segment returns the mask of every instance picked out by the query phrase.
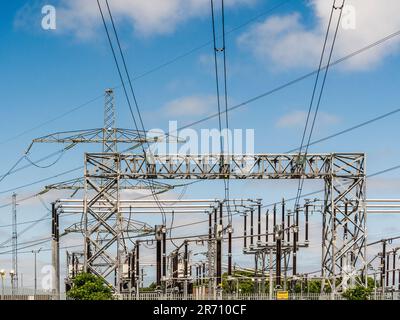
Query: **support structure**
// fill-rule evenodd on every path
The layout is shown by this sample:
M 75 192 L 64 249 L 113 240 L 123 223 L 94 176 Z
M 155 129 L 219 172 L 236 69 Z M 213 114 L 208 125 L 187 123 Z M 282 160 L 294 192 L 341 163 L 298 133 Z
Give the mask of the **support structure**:
M 99 153 L 86 153 L 85 158 L 85 234 L 94 251 L 92 257 L 86 259 L 85 268 L 97 274 L 107 275 L 118 268 L 116 257 L 125 250 L 123 243 L 119 240 L 119 185 L 122 180 L 137 179 L 298 179 L 322 179 L 325 183 L 325 201 L 323 213 L 324 219 L 322 255 L 322 276 L 329 284 L 333 291 L 340 291 L 344 283 L 338 284 L 336 280 L 345 278 L 355 282 L 358 278 L 355 271 L 366 271 L 366 227 L 366 213 L 362 204 L 365 197 L 365 155 L 360 153 L 309 154 L 305 155 L 289 154 L 229 155 L 153 155 L 147 158 L 141 154 Z M 96 236 L 100 227 L 108 232 L 107 238 L 97 241 Z M 349 253 L 353 256 L 348 265 L 341 267 L 340 259 Z M 105 209 L 100 213 L 93 209 L 100 199 L 105 205 Z M 89 195 L 88 186 L 97 192 L 93 195 Z M 89 217 L 96 221 L 92 225 L 88 224 Z M 111 217 L 118 217 L 114 222 L 109 221 Z M 344 204 L 347 204 L 348 210 L 344 212 Z M 107 163 L 114 163 L 114 167 L 108 166 Z M 345 237 L 344 228 L 347 224 Z M 100 181 L 105 182 L 101 186 Z
M 14 192 L 12 195 L 12 267 L 14 271 L 14 274 L 12 278 L 12 286 L 13 290 L 18 288 L 18 246 L 17 219 L 17 202 L 16 195 Z
M 52 256 L 52 265 L 54 272 L 52 279 L 53 281 L 52 286 L 53 294 L 57 300 L 60 296 L 60 275 L 59 240 L 60 237 L 59 232 L 59 217 L 56 206 L 54 202 L 51 204 L 52 220 L 52 238 L 51 242 Z

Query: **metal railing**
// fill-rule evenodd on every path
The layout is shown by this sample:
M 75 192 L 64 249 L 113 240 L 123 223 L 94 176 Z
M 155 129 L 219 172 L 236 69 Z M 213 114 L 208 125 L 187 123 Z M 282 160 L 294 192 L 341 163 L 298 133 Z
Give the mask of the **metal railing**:
M 202 295 L 188 294 L 186 295 L 173 293 L 163 294 L 150 292 L 152 293 L 140 293 L 138 297 L 135 295 L 117 295 L 115 298 L 119 300 L 215 300 L 213 295 Z M 348 300 L 339 293 L 334 294 L 328 293 L 289 293 L 288 300 Z M 278 300 L 276 294 L 273 294 L 270 298 L 269 294 L 256 294 L 250 293 L 248 294 L 217 294 L 216 300 Z M 372 293 L 368 300 L 400 300 L 400 292 L 388 292 L 386 293 Z
M 278 300 L 275 293 L 270 297 L 269 293 L 264 294 L 246 293 L 234 294 L 220 293 L 215 296 L 206 294 L 205 295 L 195 294 L 169 293 L 165 294 L 157 292 L 143 292 L 138 295 L 120 294 L 113 297 L 117 300 L 199 300 Z M 67 300 L 66 293 L 62 293 L 58 296 L 56 296 L 49 291 L 37 290 L 35 295 L 34 289 L 24 288 L 20 288 L 12 293 L 11 288 L 6 288 L 3 294 L 0 295 L 0 300 Z M 339 293 L 333 294 L 329 293 L 288 293 L 288 300 L 347 300 Z M 386 293 L 376 292 L 371 294 L 368 300 L 400 300 L 400 291 L 384 292 Z
M 51 291 L 42 290 L 42 289 L 35 290 L 31 288 L 18 288 L 4 287 L 0 292 L 0 300 L 54 300 L 55 298 Z

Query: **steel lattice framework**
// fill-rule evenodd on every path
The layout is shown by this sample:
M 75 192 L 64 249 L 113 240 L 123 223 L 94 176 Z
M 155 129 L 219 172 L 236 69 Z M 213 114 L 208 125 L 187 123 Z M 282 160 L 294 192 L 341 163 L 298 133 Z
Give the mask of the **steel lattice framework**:
M 357 277 L 352 270 L 365 271 L 366 257 L 366 213 L 362 204 L 365 199 L 365 154 L 358 153 L 309 154 L 305 155 L 291 154 L 223 155 L 154 155 L 145 157 L 141 154 L 101 153 L 85 153 L 85 192 L 84 209 L 85 223 L 91 217 L 97 220 L 97 224 L 89 226 L 85 224 L 85 269 L 107 278 L 112 271 L 120 269 L 119 257 L 125 248 L 119 236 L 119 187 L 122 180 L 129 179 L 299 179 L 323 179 L 325 183 L 325 203 L 323 213 L 322 274 L 334 291 L 338 291 L 347 284 L 343 281 L 337 285 L 337 279 L 349 279 L 356 282 Z M 109 230 L 109 237 L 99 242 L 96 237 L 96 230 L 101 227 Z M 100 212 L 96 209 L 101 204 L 106 204 L 104 212 Z

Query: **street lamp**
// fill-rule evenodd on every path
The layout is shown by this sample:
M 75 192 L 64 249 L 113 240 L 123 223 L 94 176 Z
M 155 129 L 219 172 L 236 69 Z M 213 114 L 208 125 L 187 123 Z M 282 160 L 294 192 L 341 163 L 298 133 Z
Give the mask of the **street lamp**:
M 12 296 L 14 296 L 14 280 L 15 272 L 12 268 L 9 273 L 11 278 L 11 287 L 12 291 L 11 292 Z
M 3 269 L 0 270 L 0 274 L 2 281 L 2 300 L 4 300 L 4 278 L 6 274 L 5 270 Z
M 32 250 L 32 252 L 34 255 L 34 295 L 36 295 L 37 291 L 37 253 L 39 253 L 40 252 L 42 248 L 41 248 L 37 250 Z

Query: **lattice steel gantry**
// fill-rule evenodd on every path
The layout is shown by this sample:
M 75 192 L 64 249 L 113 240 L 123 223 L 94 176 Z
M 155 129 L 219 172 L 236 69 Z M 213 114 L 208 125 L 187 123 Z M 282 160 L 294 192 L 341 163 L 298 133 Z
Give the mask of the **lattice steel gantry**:
M 85 269 L 105 277 L 118 267 L 118 256 L 123 244 L 119 238 L 118 228 L 108 223 L 109 218 L 118 214 L 119 206 L 119 186 L 122 180 L 137 179 L 280 179 L 323 179 L 325 183 L 325 202 L 323 214 L 322 274 L 334 292 L 339 291 L 347 284 L 343 281 L 337 284 L 337 280 L 360 281 L 360 277 L 354 271 L 366 272 L 366 213 L 363 205 L 365 198 L 365 155 L 361 153 L 308 154 L 300 156 L 295 154 L 221 155 L 153 155 L 147 158 L 141 154 L 101 153 L 85 153 L 85 204 L 84 208 L 85 222 L 92 215 L 98 223 L 90 227 L 85 224 Z M 108 229 L 111 237 L 100 244 L 94 237 L 96 228 L 101 226 Z M 107 211 L 101 214 L 92 209 L 100 202 L 107 203 Z M 89 256 L 88 243 L 93 251 Z M 90 194 L 89 189 L 96 190 L 95 194 Z M 101 269 L 102 262 L 109 267 Z M 349 256 L 345 266 L 342 261 Z

